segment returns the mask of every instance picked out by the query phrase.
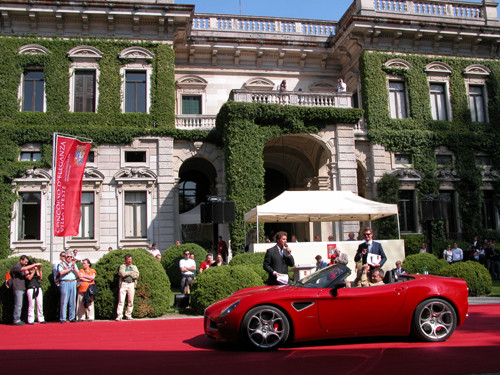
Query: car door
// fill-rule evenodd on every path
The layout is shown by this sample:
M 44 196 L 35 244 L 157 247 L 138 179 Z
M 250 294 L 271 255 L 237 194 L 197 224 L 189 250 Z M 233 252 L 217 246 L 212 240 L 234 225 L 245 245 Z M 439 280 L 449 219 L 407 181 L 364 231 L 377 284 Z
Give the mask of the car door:
M 384 326 L 392 321 L 400 310 L 404 302 L 407 291 L 407 282 L 399 282 L 378 286 L 346 288 L 334 289 L 321 289 L 318 294 L 318 309 L 319 323 L 322 328 L 330 332 L 335 331 L 353 331 Z

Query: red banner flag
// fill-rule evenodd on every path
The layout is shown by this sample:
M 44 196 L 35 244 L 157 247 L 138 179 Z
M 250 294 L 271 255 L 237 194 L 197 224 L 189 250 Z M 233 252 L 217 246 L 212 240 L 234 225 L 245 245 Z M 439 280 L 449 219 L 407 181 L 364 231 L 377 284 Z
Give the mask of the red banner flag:
M 89 151 L 91 146 L 91 142 L 81 142 L 75 139 L 61 136 L 57 136 L 55 152 L 55 165 L 53 166 L 54 176 L 54 235 L 62 237 L 78 235 L 81 216 L 80 206 L 81 202 L 82 180 Z

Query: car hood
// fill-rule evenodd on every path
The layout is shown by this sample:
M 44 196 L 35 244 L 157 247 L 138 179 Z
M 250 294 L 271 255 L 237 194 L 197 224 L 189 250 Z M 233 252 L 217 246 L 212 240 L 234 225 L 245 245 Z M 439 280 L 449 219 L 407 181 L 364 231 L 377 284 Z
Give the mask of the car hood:
M 263 286 L 247 288 L 239 290 L 233 293 L 232 296 L 236 296 L 240 298 L 243 296 L 259 294 L 270 292 L 276 290 L 276 291 L 285 289 L 290 288 L 288 285 L 282 285 L 278 286 Z
M 235 292 L 231 295 L 221 300 L 214 303 L 206 309 L 211 311 L 216 310 L 222 310 L 238 300 L 252 300 L 256 299 L 262 301 L 277 299 L 288 294 L 292 290 L 296 290 L 298 288 L 286 285 L 282 285 L 280 286 L 266 286 L 246 288 Z

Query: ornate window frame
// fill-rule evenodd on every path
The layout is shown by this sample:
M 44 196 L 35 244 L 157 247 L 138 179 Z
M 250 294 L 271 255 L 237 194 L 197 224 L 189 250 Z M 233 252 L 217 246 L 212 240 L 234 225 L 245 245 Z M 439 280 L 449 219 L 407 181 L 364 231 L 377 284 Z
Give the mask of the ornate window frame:
M 153 238 L 153 194 L 157 179 L 157 175 L 152 170 L 145 168 L 122 168 L 112 177 L 117 184 L 116 193 L 117 191 L 117 207 L 118 241 L 119 248 L 126 248 L 149 247 L 150 243 Z M 124 191 L 139 192 L 146 192 L 146 220 L 147 234 L 146 238 L 125 238 L 125 217 L 124 219 L 125 206 Z
M 309 91 L 314 92 L 332 92 L 336 93 L 337 91 L 337 83 L 333 81 L 329 80 L 318 80 L 313 83 L 308 87 Z
M 50 199 L 49 192 L 51 179 L 51 175 L 48 170 L 34 168 L 36 169 L 28 169 L 22 177 L 14 179 L 12 185 L 13 193 L 40 193 L 40 240 L 28 240 L 20 239 L 18 230 L 20 217 L 20 200 L 16 201 L 13 208 L 13 213 L 11 223 L 10 246 L 11 250 L 22 250 L 35 249 L 45 251 L 47 247 L 46 237 L 48 220 L 47 219 L 50 215 L 50 209 L 49 205 Z
M 120 68 L 121 82 L 121 109 L 122 113 L 125 113 L 126 86 L 126 73 L 132 71 L 146 71 L 146 113 L 150 113 L 151 101 L 151 78 L 153 70 L 152 61 L 155 55 L 145 48 L 135 46 L 124 49 L 120 53 L 118 58 L 130 61 Z
M 46 48 L 40 45 L 34 44 L 28 44 L 20 47 L 18 51 L 19 55 L 25 54 L 26 55 L 35 55 L 50 54 L 50 51 Z M 19 82 L 18 90 L 18 94 L 19 110 L 23 112 L 24 84 L 25 70 L 35 70 L 44 71 L 43 67 L 35 66 L 30 66 L 25 68 L 21 74 Z M 44 75 L 43 105 L 43 113 L 45 113 L 47 109 L 46 102 L 45 77 Z
M 472 64 L 465 68 L 463 72 L 469 108 L 470 108 L 470 104 L 469 100 L 470 94 L 470 85 L 478 86 L 482 86 L 482 93 L 484 101 L 484 108 L 485 122 L 489 122 L 488 99 L 488 93 L 487 86 L 486 82 L 491 73 L 490 69 L 483 65 L 479 64 Z
M 201 96 L 201 114 L 204 114 L 206 111 L 206 88 L 208 85 L 208 81 L 201 77 L 197 75 L 186 75 L 179 78 L 176 82 L 176 112 L 178 115 L 182 115 L 182 100 L 183 96 Z
M 75 72 L 79 70 L 94 70 L 96 74 L 95 91 L 95 109 L 94 113 L 97 113 L 99 100 L 99 81 L 100 73 L 99 62 L 103 55 L 101 51 L 94 47 L 85 45 L 81 45 L 73 48 L 66 54 L 72 61 L 69 70 L 70 77 L 69 86 L 69 108 L 70 112 L 74 112 L 75 86 Z
M 445 89 L 444 91 L 446 107 L 446 112 L 447 118 L 440 121 L 452 121 L 451 95 L 450 94 L 450 77 L 452 70 L 450 66 L 442 62 L 435 61 L 428 64 L 424 69 L 427 74 L 428 85 L 430 91 L 430 86 L 432 83 L 443 84 Z M 430 95 L 431 101 L 431 109 L 432 107 L 432 98 L 429 91 L 429 97 Z
M 246 81 L 243 86 L 246 90 L 255 91 L 270 91 L 274 90 L 277 85 L 271 80 L 267 78 L 263 77 L 255 77 Z

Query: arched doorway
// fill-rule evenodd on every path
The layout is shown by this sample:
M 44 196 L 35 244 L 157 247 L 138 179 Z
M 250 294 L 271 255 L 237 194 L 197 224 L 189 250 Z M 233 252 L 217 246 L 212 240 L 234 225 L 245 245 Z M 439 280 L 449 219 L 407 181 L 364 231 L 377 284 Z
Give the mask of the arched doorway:
M 273 168 L 265 168 L 265 175 L 264 179 L 265 185 L 265 201 L 267 202 L 278 196 L 284 191 L 290 189 L 290 183 L 288 180 L 287 176 L 280 171 Z M 295 228 L 294 224 L 286 223 L 264 223 L 264 229 L 265 235 L 269 238 L 271 242 L 274 242 L 274 235 L 279 231 L 284 231 L 288 233 L 290 237 L 292 232 L 293 234 Z
M 207 201 L 207 197 L 216 195 L 216 179 L 217 175 L 216 170 L 212 164 L 206 159 L 199 157 L 191 157 L 184 162 L 179 171 L 178 194 L 178 208 L 180 216 L 182 242 L 195 242 L 203 245 L 212 241 L 212 224 L 201 224 L 200 215 L 200 204 Z
M 328 172 L 328 165 L 330 161 L 330 154 L 322 141 L 308 134 L 298 134 L 294 135 L 284 135 L 270 140 L 264 147 L 265 189 L 265 198 L 266 202 L 276 197 L 286 190 L 315 190 L 331 188 L 331 182 Z M 266 223 L 264 226 L 265 234 L 273 242 L 272 236 L 279 231 L 286 231 L 290 240 L 292 235 L 296 236 L 299 241 L 306 241 L 312 239 L 313 233 L 318 229 L 307 223 Z

